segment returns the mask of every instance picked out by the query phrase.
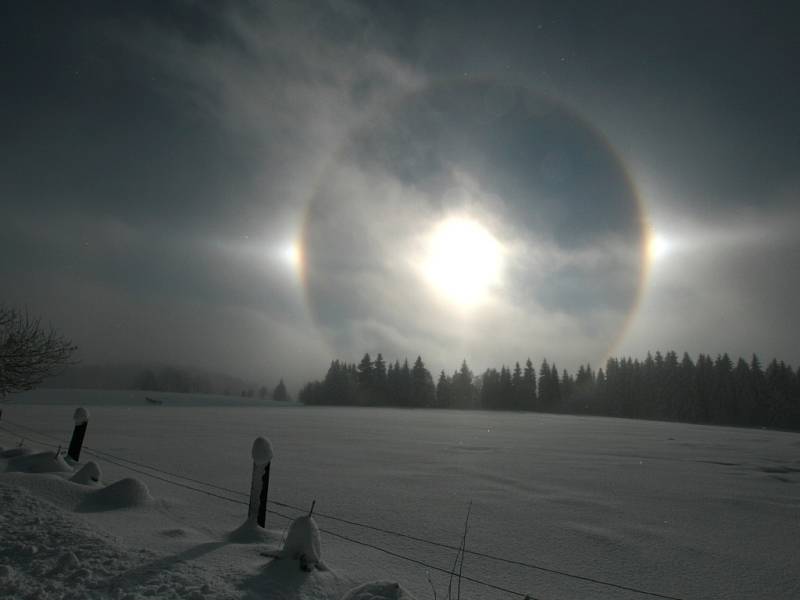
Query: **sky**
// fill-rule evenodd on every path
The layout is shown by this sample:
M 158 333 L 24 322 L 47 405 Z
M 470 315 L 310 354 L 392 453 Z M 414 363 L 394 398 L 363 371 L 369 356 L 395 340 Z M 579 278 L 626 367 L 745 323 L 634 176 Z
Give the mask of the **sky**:
M 5 2 L 0 10 L 0 135 L 1 302 L 38 314 L 76 342 L 84 364 L 145 362 L 195 366 L 271 383 L 283 376 L 292 388 L 323 374 L 331 358 L 356 361 L 367 351 L 392 360 L 422 356 L 430 369 L 453 371 L 465 358 L 474 370 L 545 357 L 565 368 L 659 349 L 800 361 L 796 301 L 800 286 L 800 84 L 794 73 L 800 57 L 795 28 L 800 11 L 793 2 L 596 2 L 329 2 Z

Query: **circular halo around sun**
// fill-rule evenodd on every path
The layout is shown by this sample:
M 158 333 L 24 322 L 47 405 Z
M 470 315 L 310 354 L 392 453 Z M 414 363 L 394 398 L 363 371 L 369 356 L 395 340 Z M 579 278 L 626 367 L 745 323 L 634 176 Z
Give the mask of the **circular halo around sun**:
M 399 99 L 376 112 L 354 131 L 318 180 L 309 203 L 302 232 L 305 287 L 309 308 L 319 330 L 332 347 L 352 354 L 378 348 L 390 356 L 413 354 L 419 345 L 440 347 L 443 355 L 456 342 L 464 355 L 480 356 L 482 346 L 503 344 L 521 356 L 552 356 L 551 347 L 572 345 L 574 355 L 596 360 L 603 358 L 619 338 L 637 304 L 647 255 L 639 202 L 624 166 L 603 136 L 565 106 L 526 89 L 493 81 L 442 82 Z

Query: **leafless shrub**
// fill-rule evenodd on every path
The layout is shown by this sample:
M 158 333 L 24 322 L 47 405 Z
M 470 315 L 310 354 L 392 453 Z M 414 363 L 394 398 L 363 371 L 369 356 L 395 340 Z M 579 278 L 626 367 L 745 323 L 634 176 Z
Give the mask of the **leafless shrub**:
M 43 326 L 40 318 L 31 316 L 26 312 L 0 305 L 0 402 L 9 394 L 33 389 L 46 379 L 62 372 L 65 367 L 75 362 L 70 359 L 76 348 L 71 341 L 58 332 L 51 326 Z

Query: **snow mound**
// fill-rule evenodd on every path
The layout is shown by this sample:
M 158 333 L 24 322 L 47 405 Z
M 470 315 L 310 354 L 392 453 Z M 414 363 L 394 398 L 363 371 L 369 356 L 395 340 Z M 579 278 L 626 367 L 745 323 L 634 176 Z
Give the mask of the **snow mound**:
M 33 450 L 27 447 L 19 447 L 5 450 L 0 454 L 0 458 L 4 458 L 8 459 L 13 458 L 20 456 L 33 454 Z
M 47 451 L 33 454 L 24 454 L 9 459 L 6 470 L 10 472 L 41 473 L 57 473 L 62 472 L 67 473 L 73 470 L 64 460 L 62 456 L 52 451 Z
M 120 538 L 102 531 L 92 519 L 79 517 L 34 495 L 22 487 L 6 485 L 2 476 L 0 481 L 0 597 L 4 600 L 112 600 L 156 598 L 160 600 L 231 600 L 239 597 L 230 586 L 210 572 L 206 565 L 194 564 L 192 560 L 176 561 L 147 549 L 125 546 Z M 118 515 L 108 515 L 114 520 Z
M 69 480 L 73 482 L 84 485 L 89 485 L 99 483 L 101 476 L 101 471 L 98 465 L 94 461 L 89 461 L 76 473 Z
M 382 581 L 376 581 L 363 584 L 347 592 L 340 600 L 415 600 L 413 596 L 396 582 Z
M 160 535 L 169 538 L 177 539 L 178 538 L 184 538 L 188 536 L 188 531 L 182 528 L 173 528 L 171 529 L 163 530 L 159 532 Z
M 315 567 L 322 567 L 320 536 L 319 529 L 312 516 L 304 516 L 296 519 L 290 524 L 285 542 L 280 554 L 280 558 L 296 559 L 300 560 L 302 570 L 310 570 Z
M 89 414 L 87 410 L 81 407 L 79 407 L 74 411 L 73 418 L 75 425 L 81 425 L 89 421 Z
M 70 571 L 74 571 L 79 568 L 80 562 L 74 552 L 70 551 L 65 551 L 57 559 L 53 572 L 61 573 Z
M 76 509 L 82 512 L 96 512 L 136 507 L 146 505 L 153 500 L 146 485 L 140 480 L 133 478 L 125 478 L 87 495 Z
M 239 544 L 262 543 L 275 542 L 279 540 L 279 535 L 274 532 L 269 531 L 261 527 L 254 521 L 247 519 L 243 524 L 227 535 L 228 541 Z
M 263 437 L 258 437 L 254 442 L 252 448 L 252 456 L 254 463 L 261 465 L 271 462 L 273 455 L 273 449 L 270 441 Z

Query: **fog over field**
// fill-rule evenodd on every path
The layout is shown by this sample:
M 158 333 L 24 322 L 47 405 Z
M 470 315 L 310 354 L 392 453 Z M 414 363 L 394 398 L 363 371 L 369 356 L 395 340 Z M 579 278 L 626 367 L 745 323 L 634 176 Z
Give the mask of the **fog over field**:
M 332 521 L 318 515 L 332 515 L 458 546 L 468 505 L 472 501 L 466 549 L 673 596 L 703 599 L 797 598 L 798 590 L 797 517 L 800 506 L 800 437 L 793 433 L 614 419 L 500 412 L 301 407 L 272 408 L 196 406 L 185 396 L 181 406 L 149 406 L 131 393 L 83 392 L 92 405 L 86 446 L 247 493 L 251 469 L 250 446 L 257 435 L 269 437 L 274 448 L 269 498 L 302 507 L 315 502 L 319 526 L 449 569 L 455 552 Z M 643 598 L 638 594 L 466 554 L 463 574 L 546 599 Z M 388 579 L 398 581 L 419 598 L 432 598 L 425 568 L 323 534 L 323 551 L 328 567 L 357 581 Z M 135 473 L 148 487 L 154 497 L 165 501 L 159 510 L 210 537 L 235 528 L 244 519 L 246 509 Z M 58 438 L 68 439 L 76 391 L 54 405 L 17 402 L 4 408 L 4 420 L 25 424 Z M 464 598 L 497 598 L 499 592 L 463 581 Z M 132 474 L 98 458 L 106 483 Z M 45 391 L 31 397 L 39 402 L 58 400 L 59 392 Z M 447 576 L 430 574 L 440 594 L 446 593 Z M 286 522 L 269 514 L 267 527 L 284 528 Z M 127 534 L 134 548 L 144 535 Z M 3 431 L 2 445 L 16 441 Z M 97 513 L 113 523 L 112 513 Z M 100 394 L 110 403 L 99 405 Z

